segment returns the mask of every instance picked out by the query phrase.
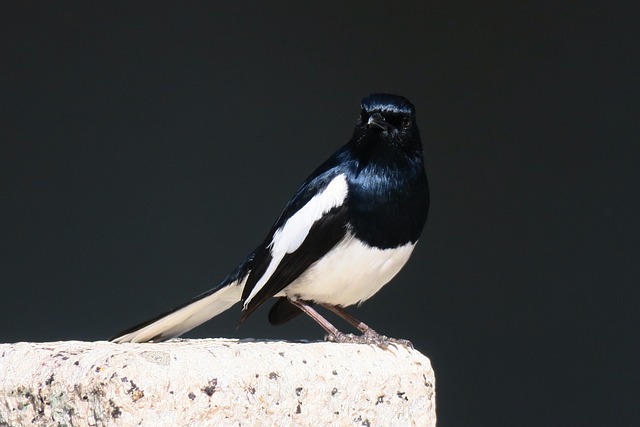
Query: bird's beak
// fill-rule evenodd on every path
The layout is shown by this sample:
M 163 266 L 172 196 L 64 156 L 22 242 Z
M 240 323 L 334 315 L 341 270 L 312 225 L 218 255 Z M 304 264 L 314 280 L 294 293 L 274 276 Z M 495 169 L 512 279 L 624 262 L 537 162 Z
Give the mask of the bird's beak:
M 375 126 L 385 131 L 389 131 L 392 127 L 393 126 L 386 122 L 385 118 L 379 113 L 373 113 L 369 118 L 367 125 L 370 128 Z

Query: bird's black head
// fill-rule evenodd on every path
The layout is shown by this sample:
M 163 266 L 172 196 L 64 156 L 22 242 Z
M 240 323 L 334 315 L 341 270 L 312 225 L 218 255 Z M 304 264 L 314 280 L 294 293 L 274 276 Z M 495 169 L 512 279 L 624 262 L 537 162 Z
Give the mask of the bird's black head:
M 369 141 L 377 140 L 408 151 L 421 151 L 421 144 L 418 130 L 415 119 L 415 110 L 411 102 L 402 96 L 389 94 L 372 94 L 362 100 L 361 105 L 361 112 L 354 131 L 353 142 L 357 145 L 365 144 Z

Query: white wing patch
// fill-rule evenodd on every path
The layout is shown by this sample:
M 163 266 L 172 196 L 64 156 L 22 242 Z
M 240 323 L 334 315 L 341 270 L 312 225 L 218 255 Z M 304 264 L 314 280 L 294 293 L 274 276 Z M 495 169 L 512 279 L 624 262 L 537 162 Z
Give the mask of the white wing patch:
M 293 215 L 274 233 L 270 248 L 272 259 L 264 274 L 255 285 L 244 304 L 245 309 L 251 300 L 264 286 L 271 277 L 286 254 L 294 253 L 302 245 L 314 223 L 330 210 L 343 204 L 348 192 L 347 175 L 341 174 L 334 177 L 324 190 L 313 197 L 299 210 Z

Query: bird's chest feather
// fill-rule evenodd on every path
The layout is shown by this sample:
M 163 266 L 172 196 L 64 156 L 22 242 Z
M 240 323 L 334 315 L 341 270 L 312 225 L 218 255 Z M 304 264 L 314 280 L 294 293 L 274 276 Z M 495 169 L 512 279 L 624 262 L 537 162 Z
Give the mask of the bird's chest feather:
M 370 167 L 353 176 L 349 184 L 349 196 L 347 202 L 353 233 L 362 241 L 374 247 L 385 249 L 393 248 L 410 242 L 415 243 L 420 235 L 426 221 L 429 199 L 426 177 L 420 167 L 404 168 L 382 168 Z
M 281 292 L 280 296 L 287 296 L 291 298 L 343 306 L 353 305 L 364 301 L 376 293 L 398 273 L 410 257 L 415 245 L 411 242 L 393 249 L 380 249 L 371 247 L 349 233 L 343 240 L 321 259 L 314 264 L 285 289 Z

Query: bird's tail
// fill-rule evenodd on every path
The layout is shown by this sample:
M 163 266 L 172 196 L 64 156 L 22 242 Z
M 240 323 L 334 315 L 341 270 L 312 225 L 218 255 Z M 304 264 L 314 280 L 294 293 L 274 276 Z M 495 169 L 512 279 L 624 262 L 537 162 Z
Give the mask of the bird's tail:
M 117 343 L 131 342 L 135 343 L 144 342 L 161 342 L 181 335 L 221 313 L 240 301 L 245 282 L 250 271 L 250 266 L 253 258 L 252 254 L 226 278 L 214 288 L 196 297 L 189 302 L 149 320 L 127 329 L 111 337 L 109 341 Z

